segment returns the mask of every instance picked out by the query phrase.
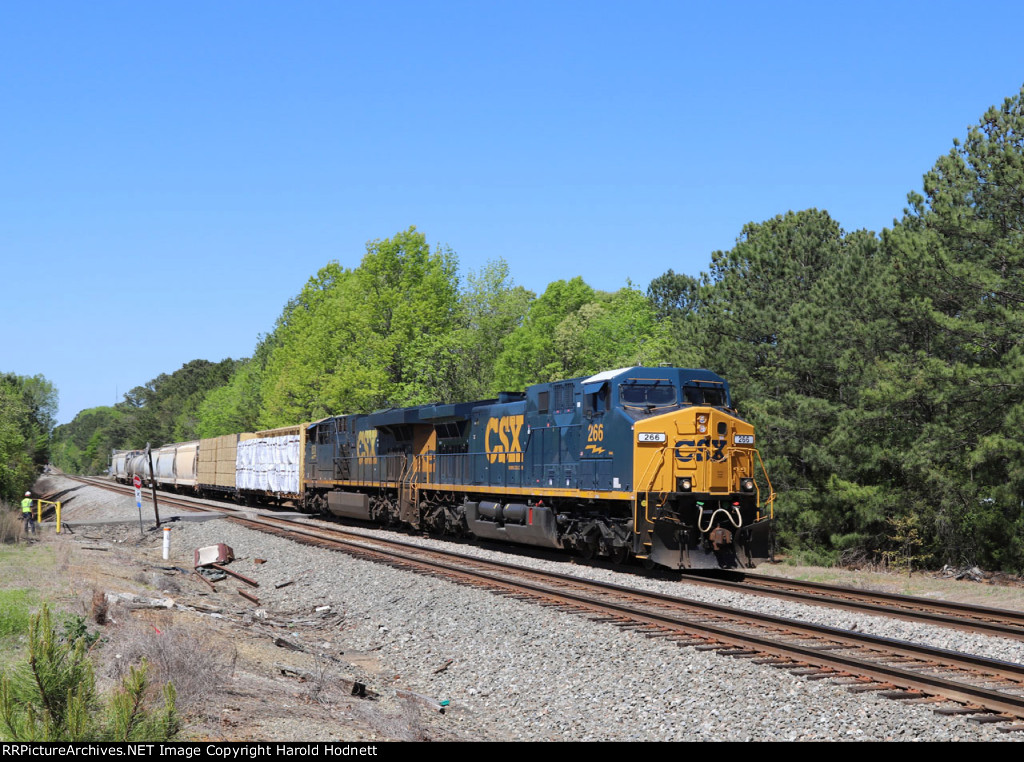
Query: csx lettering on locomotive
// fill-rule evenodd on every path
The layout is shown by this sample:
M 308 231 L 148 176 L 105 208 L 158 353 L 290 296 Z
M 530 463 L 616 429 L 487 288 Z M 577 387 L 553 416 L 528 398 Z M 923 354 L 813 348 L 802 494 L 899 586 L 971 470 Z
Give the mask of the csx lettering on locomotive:
M 500 463 L 517 464 L 522 463 L 523 456 L 520 435 L 524 422 L 524 415 L 510 415 L 512 416 L 493 417 L 488 420 L 485 432 L 485 448 L 490 463 Z

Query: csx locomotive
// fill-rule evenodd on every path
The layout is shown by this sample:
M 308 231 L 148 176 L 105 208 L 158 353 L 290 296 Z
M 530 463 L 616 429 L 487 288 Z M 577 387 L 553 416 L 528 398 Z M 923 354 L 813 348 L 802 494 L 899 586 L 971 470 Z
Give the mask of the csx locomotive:
M 574 379 L 531 386 L 523 393 L 502 393 L 494 400 L 386 409 L 369 414 L 343 415 L 288 429 L 200 441 L 196 457 L 198 472 L 182 482 L 204 492 L 215 490 L 266 495 L 293 500 L 302 510 L 413 528 L 439 534 L 460 535 L 575 551 L 586 557 L 601 556 L 621 562 L 631 558 L 674 569 L 748 565 L 771 554 L 774 495 L 756 449 L 753 427 L 735 413 L 725 379 L 705 369 L 630 367 Z M 260 470 L 271 472 L 286 489 L 253 480 Z M 228 473 L 235 468 L 229 483 L 219 476 L 203 476 Z M 252 460 L 257 445 L 267 453 Z M 279 474 L 293 468 L 296 480 Z M 260 467 L 260 457 L 274 462 Z

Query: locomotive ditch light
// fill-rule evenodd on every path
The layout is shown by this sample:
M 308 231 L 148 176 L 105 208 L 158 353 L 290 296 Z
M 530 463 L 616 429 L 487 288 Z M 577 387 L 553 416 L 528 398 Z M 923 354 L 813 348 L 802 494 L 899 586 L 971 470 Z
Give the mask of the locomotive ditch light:
M 690 492 L 692 489 L 692 480 L 688 477 L 682 477 L 677 480 L 677 492 Z
M 741 489 L 745 492 L 753 492 L 755 488 L 755 481 L 751 478 L 742 478 L 741 481 Z

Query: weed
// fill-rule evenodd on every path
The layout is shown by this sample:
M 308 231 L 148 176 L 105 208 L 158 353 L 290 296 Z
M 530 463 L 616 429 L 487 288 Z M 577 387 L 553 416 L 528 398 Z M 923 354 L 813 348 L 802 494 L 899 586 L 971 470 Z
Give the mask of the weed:
M 8 589 L 0 591 L 0 638 L 12 638 L 26 635 L 29 631 L 32 608 L 39 603 L 34 591 L 19 589 Z
M 226 660 L 220 652 L 206 645 L 207 632 L 187 625 L 177 625 L 158 628 L 151 624 L 132 620 L 109 634 L 110 644 L 104 648 L 109 666 L 108 674 L 119 680 L 128 675 L 129 665 L 145 659 L 156 682 L 174 682 L 177 694 L 177 704 L 184 710 L 196 707 L 222 683 L 228 679 L 234 668 L 234 660 L 237 655 L 232 648 L 232 657 Z
M 20 541 L 24 527 L 20 513 L 12 509 L 5 503 L 0 504 L 0 544 L 12 544 Z

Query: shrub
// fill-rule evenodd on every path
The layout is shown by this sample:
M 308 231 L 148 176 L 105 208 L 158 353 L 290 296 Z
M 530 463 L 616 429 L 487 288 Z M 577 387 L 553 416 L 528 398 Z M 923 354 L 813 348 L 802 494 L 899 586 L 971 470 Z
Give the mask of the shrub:
M 148 684 L 146 663 L 132 668 L 107 702 L 102 702 L 97 692 L 92 664 L 87 656 L 84 637 L 62 642 L 56 633 L 48 607 L 44 606 L 40 613 L 32 618 L 29 631 L 29 660 L 5 674 L 0 681 L 0 741 L 169 741 L 175 739 L 180 729 L 173 686 L 169 683 L 164 687 L 162 708 L 151 708 L 146 698 Z

